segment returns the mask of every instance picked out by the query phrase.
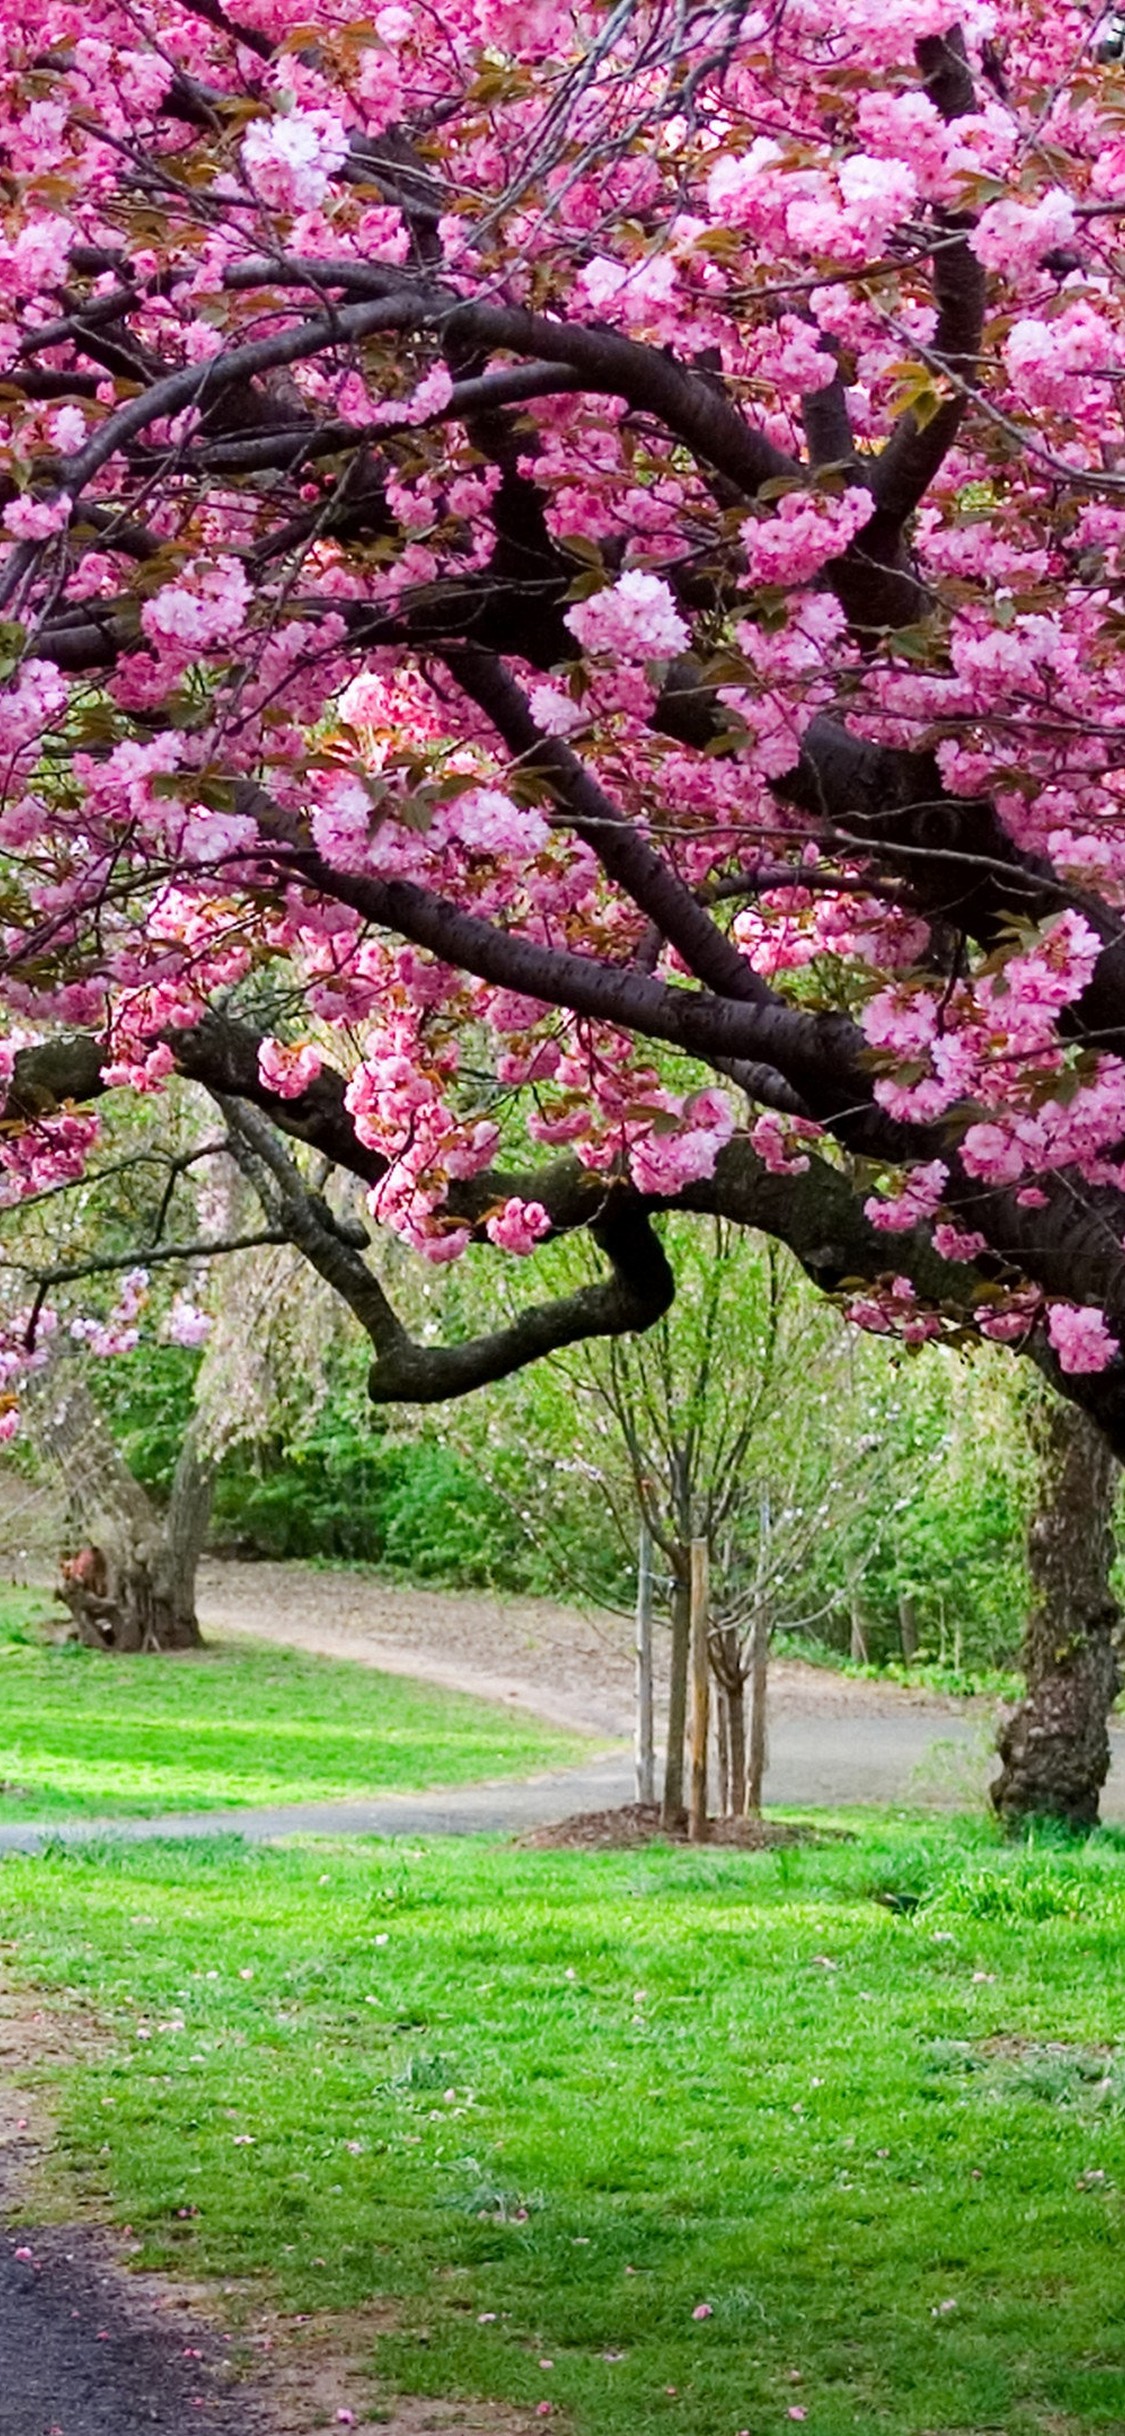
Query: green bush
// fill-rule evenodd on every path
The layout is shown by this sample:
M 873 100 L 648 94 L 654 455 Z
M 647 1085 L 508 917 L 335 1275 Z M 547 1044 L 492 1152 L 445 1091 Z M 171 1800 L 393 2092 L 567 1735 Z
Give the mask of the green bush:
M 241 1449 L 227 1458 L 220 1475 L 215 1504 L 215 1536 L 257 1555 L 279 1558 L 323 1558 L 384 1564 L 424 1579 L 441 1579 L 469 1586 L 530 1587 L 534 1568 L 517 1523 L 466 1462 L 433 1439 L 405 1440 L 333 1423 L 326 1415 L 319 1430 L 284 1454 L 278 1447 L 251 1458 Z

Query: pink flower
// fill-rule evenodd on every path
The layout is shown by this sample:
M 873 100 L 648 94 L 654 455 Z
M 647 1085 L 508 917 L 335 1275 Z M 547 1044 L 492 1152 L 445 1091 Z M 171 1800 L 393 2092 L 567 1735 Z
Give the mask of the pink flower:
M 787 2407 L 787 2416 L 790 2420 L 803 2421 L 807 2418 L 807 2409 L 803 2406 L 795 2404 Z
M 280 1098 L 293 1099 L 300 1096 L 321 1071 L 322 1060 L 318 1051 L 309 1043 L 289 1045 L 268 1036 L 259 1044 L 257 1060 L 259 1076 L 263 1084 Z
M 381 404 L 375 409 L 374 419 L 376 423 L 417 425 L 442 412 L 452 395 L 453 383 L 447 367 L 440 362 L 432 368 L 412 394 L 404 400 L 392 400 Z
M 1047 1326 L 1048 1339 L 1058 1356 L 1061 1370 L 1069 1374 L 1097 1373 L 1105 1369 L 1119 1352 L 1119 1340 L 1109 1331 L 1103 1314 L 1091 1307 L 1055 1302 L 1048 1307 Z
M 909 215 L 917 198 L 917 181 L 913 170 L 903 162 L 856 153 L 839 164 L 838 181 L 849 228 L 868 250 L 877 251 L 895 226 Z
M 192 654 L 237 638 L 243 628 L 252 593 L 244 570 L 238 561 L 222 554 L 211 561 L 194 561 L 175 583 L 164 587 L 142 608 L 140 623 L 145 636 L 158 648 L 179 647 Z
M 341 120 L 330 111 L 294 108 L 285 116 L 254 121 L 243 138 L 241 152 L 243 167 L 256 194 L 273 209 L 293 212 L 314 209 L 324 198 L 330 181 L 347 157 L 348 136 Z
M 987 1249 L 987 1239 L 978 1232 L 944 1222 L 934 1227 L 932 1237 L 934 1247 L 942 1258 L 952 1261 L 969 1261 Z
M 787 493 L 778 501 L 775 513 L 763 519 L 748 518 L 740 528 L 749 582 L 756 584 L 790 584 L 807 582 L 831 560 L 842 555 L 852 539 L 874 513 L 874 498 L 859 484 L 839 496 L 796 491 Z
M 511 797 L 497 787 L 474 787 L 458 798 L 449 811 L 449 827 L 463 845 L 473 850 L 494 854 L 535 854 L 548 842 L 550 833 L 544 814 L 535 806 L 517 806 Z
M 511 1197 L 505 1205 L 503 1211 L 486 1220 L 486 1232 L 490 1241 L 499 1248 L 521 1256 L 530 1254 L 549 1231 L 552 1223 L 542 1203 Z
M 667 584 L 658 576 L 631 569 L 612 585 L 566 611 L 564 622 L 586 650 L 617 656 L 628 662 L 668 659 L 686 648 L 689 632 L 677 609 Z
M 714 2313 L 712 2305 L 706 2302 L 702 2302 L 695 2307 L 692 2312 L 692 2318 L 696 2321 L 708 2320 Z
M 565 736 L 585 724 L 587 712 L 557 687 L 541 683 L 532 689 L 529 696 L 529 705 L 532 717 L 537 725 L 545 734 Z
M 163 1332 L 167 1341 L 193 1349 L 206 1342 L 212 1330 L 213 1321 L 210 1315 L 196 1306 L 184 1294 L 177 1294 L 170 1309 Z
M 3 527 L 10 536 L 24 540 L 42 540 L 66 528 L 69 522 L 73 504 L 69 494 L 63 493 L 53 500 L 36 498 L 26 495 L 10 503 L 3 511 Z
M 1030 207 L 1007 197 L 988 205 L 968 241 L 980 261 L 990 269 L 1015 278 L 1035 269 L 1043 255 L 1070 244 L 1078 226 L 1072 201 L 1061 189 L 1052 189 Z
M 997 1123 L 979 1123 L 969 1127 L 962 1140 L 961 1149 L 962 1162 L 968 1174 L 996 1184 L 1012 1183 L 1019 1178 L 1026 1164 L 1025 1154 L 1019 1143 Z

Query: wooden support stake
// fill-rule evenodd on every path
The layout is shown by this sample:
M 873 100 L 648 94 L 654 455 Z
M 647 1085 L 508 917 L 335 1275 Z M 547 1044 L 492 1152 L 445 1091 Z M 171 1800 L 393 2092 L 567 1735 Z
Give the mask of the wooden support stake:
M 704 1842 L 708 1836 L 708 1758 L 710 1679 L 708 1640 L 709 1614 L 709 1583 L 708 1546 L 704 1539 L 693 1539 L 690 1549 L 692 1714 L 691 1719 L 691 1767 L 689 1833 L 692 1842 Z
M 653 1577 L 652 1540 L 647 1525 L 642 1522 L 639 1530 L 635 1644 L 635 1782 L 637 1803 L 650 1806 L 655 1800 L 655 1760 L 653 1692 L 652 1601 Z

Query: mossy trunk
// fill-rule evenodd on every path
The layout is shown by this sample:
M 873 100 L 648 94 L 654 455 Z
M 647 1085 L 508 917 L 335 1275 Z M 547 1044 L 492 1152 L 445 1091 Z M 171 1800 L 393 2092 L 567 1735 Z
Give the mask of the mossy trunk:
M 198 1425 L 190 1425 L 178 1461 L 167 1508 L 162 1513 L 130 1472 L 81 1376 L 60 1361 L 38 1382 L 32 1401 L 32 1431 L 41 1449 L 59 1472 L 67 1497 L 70 1521 L 69 1546 L 62 1559 L 60 1591 L 80 1639 L 89 1646 L 116 1653 L 193 1648 L 202 1644 L 195 1608 L 196 1575 L 210 1513 L 215 1466 L 202 1449 Z
M 1117 1478 L 1117 1463 L 1093 1423 L 1074 1406 L 1059 1401 L 1043 1417 L 1040 1497 L 1027 1542 L 1033 1601 L 1022 1648 L 1027 1695 L 1002 1726 L 996 1742 L 1003 1767 L 990 1788 L 993 1807 L 1013 1831 L 1037 1817 L 1055 1820 L 1078 1832 L 1097 1824 L 1100 1794 L 1109 1768 L 1108 1717 L 1121 1683 L 1117 1641 L 1120 1613 L 1108 1583 L 1114 1550 L 1112 1520 Z

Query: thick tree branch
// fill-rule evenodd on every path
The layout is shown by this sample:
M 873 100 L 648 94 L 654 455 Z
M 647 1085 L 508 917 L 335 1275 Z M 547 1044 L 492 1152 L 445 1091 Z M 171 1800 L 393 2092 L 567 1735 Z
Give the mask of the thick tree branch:
M 325 1202 L 307 1187 L 267 1122 L 254 1110 L 220 1099 L 234 1154 L 280 1233 L 289 1238 L 353 1312 L 377 1351 L 367 1382 L 372 1401 L 432 1403 L 465 1395 L 575 1341 L 647 1328 L 663 1315 L 675 1294 L 672 1273 L 642 1207 L 629 1195 L 619 1209 L 602 1187 L 602 1209 L 590 1220 L 591 1233 L 611 1264 L 611 1278 L 549 1304 L 529 1306 L 506 1328 L 454 1345 L 428 1346 L 411 1339 L 365 1261 L 343 1238 Z
M 555 803 L 566 813 L 576 834 L 589 844 L 609 878 L 618 885 L 681 957 L 698 980 L 723 996 L 763 1006 L 778 1003 L 774 994 L 692 895 L 667 862 L 642 837 L 626 813 L 609 796 L 562 738 L 547 736 L 534 722 L 523 690 L 495 656 L 471 649 L 448 653 L 446 661 L 461 687 L 484 711 L 528 773 L 543 773 Z
M 939 210 L 935 215 L 939 241 L 933 254 L 933 289 L 939 317 L 927 359 L 956 375 L 958 388 L 923 425 L 911 409 L 903 414 L 875 464 L 872 486 L 879 514 L 899 529 L 920 503 L 958 434 L 969 402 L 968 391 L 975 382 L 984 322 L 986 290 L 985 272 L 968 242 L 976 215 Z M 960 28 L 925 38 L 916 47 L 926 93 L 947 124 L 976 111 L 977 101 Z

